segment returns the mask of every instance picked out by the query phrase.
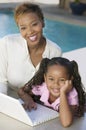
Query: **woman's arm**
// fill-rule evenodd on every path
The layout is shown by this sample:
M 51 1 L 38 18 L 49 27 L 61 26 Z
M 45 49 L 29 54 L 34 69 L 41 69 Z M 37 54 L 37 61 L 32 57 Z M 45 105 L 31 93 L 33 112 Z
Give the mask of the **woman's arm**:
M 8 90 L 7 83 L 7 51 L 5 42 L 6 42 L 4 38 L 0 39 L 0 92 L 6 94 L 7 94 L 7 88 Z
M 24 104 L 23 105 L 25 109 L 30 109 L 28 110 L 34 109 L 38 108 L 37 107 L 36 103 L 34 102 L 30 94 L 25 92 L 24 89 L 24 87 L 23 87 L 19 89 L 18 94 L 20 98 L 24 101 Z
M 7 92 L 8 88 L 7 84 L 4 83 L 0 83 L 0 93 L 6 94 L 7 96 Z

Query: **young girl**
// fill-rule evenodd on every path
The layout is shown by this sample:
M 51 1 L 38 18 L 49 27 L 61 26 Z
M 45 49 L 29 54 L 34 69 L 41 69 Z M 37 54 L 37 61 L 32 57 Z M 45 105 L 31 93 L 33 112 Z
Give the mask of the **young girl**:
M 40 67 L 39 69 L 33 78 L 23 87 L 19 90 L 19 94 L 20 98 L 24 101 L 24 107 L 27 109 L 31 110 L 32 108 L 36 109 L 37 108 L 36 104 L 33 99 L 33 95 L 37 95 L 39 96 L 39 100 L 47 106 L 52 108 L 57 111 L 59 111 L 60 119 L 63 126 L 66 127 L 70 125 L 71 125 L 73 118 L 74 115 L 81 116 L 84 114 L 85 95 L 85 93 L 81 82 L 81 78 L 78 71 L 78 67 L 76 62 L 74 61 L 69 61 L 68 59 L 59 57 L 55 57 L 57 58 L 48 59 L 48 58 L 43 59 L 40 65 Z

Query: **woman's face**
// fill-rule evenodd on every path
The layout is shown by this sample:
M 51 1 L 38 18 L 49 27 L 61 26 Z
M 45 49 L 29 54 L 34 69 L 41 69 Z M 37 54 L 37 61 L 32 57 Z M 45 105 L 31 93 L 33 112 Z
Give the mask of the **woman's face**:
M 21 15 L 18 20 L 18 24 L 20 32 L 22 36 L 27 42 L 29 47 L 34 47 L 38 45 L 42 39 L 42 35 L 43 23 L 37 15 L 38 14 L 32 13 L 26 13 L 28 14 Z
M 66 80 L 68 80 L 69 76 L 65 67 L 60 65 L 55 65 L 48 67 L 48 71 L 47 72 L 44 76 L 45 80 L 45 84 L 46 83 L 51 96 L 52 97 L 55 99 L 59 97 L 60 95 L 60 90 L 64 85 Z

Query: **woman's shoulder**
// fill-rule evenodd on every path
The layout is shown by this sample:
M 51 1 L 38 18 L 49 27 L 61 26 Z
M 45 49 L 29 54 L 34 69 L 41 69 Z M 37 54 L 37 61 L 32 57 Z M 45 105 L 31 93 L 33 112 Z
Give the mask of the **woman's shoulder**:
M 25 41 L 24 40 L 20 34 L 10 34 L 12 35 L 7 35 L 3 37 L 0 39 L 0 43 L 1 45 L 0 46 L 9 46 L 11 43 L 13 46 L 13 43 L 18 44 L 22 44 L 20 43 Z
M 47 38 L 46 39 L 46 43 L 50 46 L 61 48 L 60 47 L 58 44 Z
M 46 49 L 50 51 L 51 57 L 57 56 L 61 56 L 62 54 L 62 50 L 59 45 L 49 39 L 46 38 Z
M 10 34 L 5 36 L 0 39 L 3 40 L 8 40 L 11 41 L 9 40 L 21 39 L 23 37 L 18 33 L 16 34 Z

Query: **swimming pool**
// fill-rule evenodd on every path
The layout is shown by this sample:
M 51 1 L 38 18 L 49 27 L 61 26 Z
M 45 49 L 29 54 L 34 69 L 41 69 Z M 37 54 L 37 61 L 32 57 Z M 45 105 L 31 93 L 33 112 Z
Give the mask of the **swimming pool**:
M 65 23 L 61 21 L 59 22 L 60 21 L 55 21 L 47 19 L 45 19 L 45 23 L 44 34 L 46 36 L 50 39 L 55 42 L 62 48 L 63 52 L 65 52 L 76 49 L 84 47 L 86 47 L 86 27 L 84 26 L 77 25 Z M 14 20 L 13 15 L 13 11 L 11 10 L 0 10 L 0 38 L 1 38 L 6 35 L 9 34 L 17 33 L 19 32 Z

